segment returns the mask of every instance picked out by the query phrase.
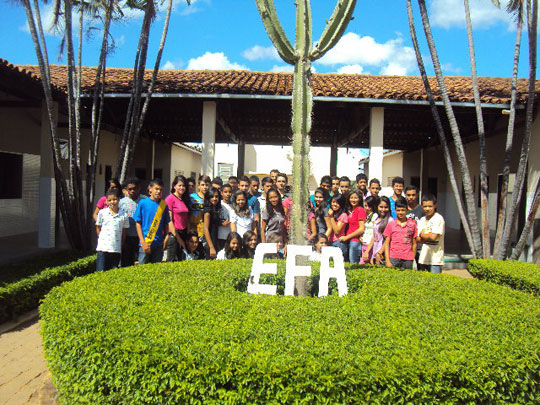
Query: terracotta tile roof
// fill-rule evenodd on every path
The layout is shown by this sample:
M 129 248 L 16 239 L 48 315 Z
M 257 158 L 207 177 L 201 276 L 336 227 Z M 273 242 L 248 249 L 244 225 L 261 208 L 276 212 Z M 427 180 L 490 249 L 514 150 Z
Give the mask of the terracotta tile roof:
M 161 93 L 221 94 L 290 95 L 292 91 L 293 73 L 278 73 L 226 70 L 228 71 L 160 70 L 154 92 Z M 340 74 L 314 74 L 312 80 L 314 96 L 378 99 L 411 100 L 428 100 L 420 77 L 410 76 L 387 76 Z M 479 82 L 482 102 L 493 104 L 506 104 L 510 102 L 510 78 L 480 77 Z M 107 82 L 106 93 L 129 93 L 132 81 L 132 68 L 107 68 Z M 470 77 L 447 76 L 445 80 L 452 101 L 463 102 L 474 102 Z M 66 67 L 61 65 L 51 65 L 51 74 L 54 84 L 60 87 L 65 87 L 66 77 Z M 92 88 L 96 71 L 96 67 L 84 67 L 82 85 L 85 92 Z M 525 102 L 527 95 L 527 79 L 518 79 L 518 102 Z M 22 65 L 17 67 L 22 72 L 39 78 L 39 67 L 31 65 Z M 429 78 L 437 99 L 439 99 L 435 78 Z M 145 80 L 150 81 L 152 70 L 146 70 Z M 540 80 L 536 88 L 540 91 Z

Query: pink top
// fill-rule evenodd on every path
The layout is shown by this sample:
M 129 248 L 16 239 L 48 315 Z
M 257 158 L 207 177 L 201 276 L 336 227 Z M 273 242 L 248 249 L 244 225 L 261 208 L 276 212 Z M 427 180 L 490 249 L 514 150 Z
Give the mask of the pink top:
M 373 245 L 371 254 L 371 258 L 373 259 L 381 248 L 383 244 L 384 240 L 383 234 L 380 231 L 381 222 L 383 221 L 383 218 L 377 218 L 375 221 L 373 228 Z M 388 214 L 389 217 L 387 226 L 389 225 L 388 224 L 394 221 L 394 219 Z
M 185 203 L 180 199 L 173 194 L 169 194 L 165 199 L 171 214 L 171 216 L 175 229 L 182 230 L 187 229 L 189 220 L 189 210 Z
M 359 221 L 366 221 L 366 214 L 365 210 L 361 207 L 357 206 L 352 212 L 348 214 L 348 229 L 346 235 L 349 235 L 357 231 L 359 227 Z M 350 241 L 355 242 L 360 242 L 359 236 L 354 238 L 350 239 Z
M 100 198 L 95 206 L 101 210 L 102 209 L 107 208 L 106 197 L 107 196 L 104 196 Z
M 400 225 L 396 220 L 388 223 L 384 231 L 383 235 L 390 238 L 389 257 L 404 260 L 414 260 L 412 248 L 413 239 L 417 237 L 417 227 L 416 223 L 412 218 L 408 218 L 404 226 Z
M 346 226 L 343 226 L 341 230 L 337 235 L 333 231 L 330 235 L 329 241 L 332 242 L 338 241 L 339 237 L 343 236 L 345 234 Z M 342 222 L 340 223 L 347 224 L 348 222 L 348 213 L 344 212 L 338 217 L 337 222 Z

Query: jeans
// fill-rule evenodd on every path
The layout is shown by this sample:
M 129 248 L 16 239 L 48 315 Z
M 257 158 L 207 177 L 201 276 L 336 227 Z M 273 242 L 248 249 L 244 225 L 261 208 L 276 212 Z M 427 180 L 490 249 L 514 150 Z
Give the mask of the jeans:
M 349 261 L 352 263 L 358 264 L 360 262 L 362 251 L 362 243 L 358 241 L 350 241 L 349 244 Z
M 407 260 L 395 258 L 390 258 L 390 261 L 393 267 L 407 269 L 412 269 L 413 260 Z
M 157 263 L 161 263 L 163 258 L 163 248 L 161 244 L 160 245 L 153 247 L 151 247 L 151 250 L 150 254 L 146 254 L 143 250 L 140 246 L 139 249 L 138 260 L 139 264 Z
M 442 265 L 437 265 L 423 264 L 419 264 L 419 270 L 428 271 L 432 273 L 441 273 L 442 269 Z
M 119 266 L 121 257 L 121 253 L 106 252 L 98 251 L 97 250 L 96 269 L 98 271 L 102 271 L 111 269 Z
M 341 250 L 343 255 L 344 261 L 348 261 L 348 254 L 347 244 L 340 241 L 335 241 L 331 243 L 331 246 L 337 247 Z
M 138 254 L 139 244 L 139 238 L 132 236 L 126 236 L 124 247 L 122 249 L 121 267 L 134 266 L 136 258 Z

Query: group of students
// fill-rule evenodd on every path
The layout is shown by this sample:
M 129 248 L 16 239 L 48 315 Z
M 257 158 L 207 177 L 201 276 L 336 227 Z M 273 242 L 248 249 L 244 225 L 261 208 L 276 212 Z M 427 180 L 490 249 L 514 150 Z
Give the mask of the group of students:
M 99 200 L 94 214 L 98 238 L 98 269 L 103 270 L 119 266 L 133 266 L 136 256 L 140 264 L 182 260 L 253 258 L 257 243 L 277 243 L 279 258 L 286 255 L 292 203 L 286 174 L 274 169 L 261 182 L 257 176 L 229 177 L 227 184 L 221 179 L 201 175 L 197 181 L 177 175 L 172 183 L 170 194 L 163 199 L 163 182 L 157 178 L 148 184 L 148 197 L 142 195 L 140 181 L 135 178 L 128 179 L 122 188 L 115 179 L 110 181 L 106 195 Z M 422 195 L 422 204 L 418 204 L 418 189 L 414 186 L 404 187 L 404 181 L 400 176 L 393 179 L 391 197 L 379 196 L 381 185 L 378 179 L 368 180 L 364 174 L 358 174 L 354 185 L 349 178 L 324 176 L 305 208 L 309 212 L 306 238 L 314 247 L 310 260 L 319 260 L 322 247 L 329 245 L 340 248 L 346 260 L 355 263 L 368 263 L 393 267 L 412 268 L 415 260 L 419 269 L 440 273 L 444 260 L 444 219 L 436 211 L 437 198 L 428 194 Z

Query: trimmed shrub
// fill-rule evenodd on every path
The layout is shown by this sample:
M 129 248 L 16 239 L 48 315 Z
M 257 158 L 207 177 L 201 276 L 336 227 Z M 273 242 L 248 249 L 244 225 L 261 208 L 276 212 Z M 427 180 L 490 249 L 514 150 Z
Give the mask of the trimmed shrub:
M 530 293 L 537 296 L 540 295 L 540 266 L 530 263 L 526 263 L 518 261 L 503 261 L 484 259 L 469 260 L 468 268 L 469 272 L 477 279 L 485 280 L 499 284 L 508 286 L 512 288 Z
M 39 303 L 52 288 L 57 286 L 76 277 L 88 274 L 95 271 L 95 266 L 96 256 L 94 255 L 63 265 L 50 268 L 46 268 L 44 263 L 42 263 L 42 270 L 38 273 L 8 284 L 4 284 L 0 289 L 0 323 L 7 321 L 18 315 L 22 314 L 38 307 Z M 71 260 L 71 255 L 67 257 Z
M 45 254 L 32 257 L 26 260 L 6 265 L 0 266 L 0 288 L 19 280 L 20 280 L 41 272 L 47 268 L 57 267 L 77 260 L 88 255 L 89 253 L 75 250 L 63 250 L 63 251 L 47 253 Z
M 239 291 L 250 272 L 251 260 L 230 260 L 158 264 L 113 270 L 77 279 L 52 290 L 41 305 L 42 330 L 47 360 L 62 403 L 128 404 L 233 403 L 496 403 L 536 403 L 540 397 L 540 306 L 537 298 L 503 286 L 444 275 L 389 269 L 352 269 L 348 271 L 349 294 L 343 298 L 333 295 L 323 298 L 252 295 Z M 270 276 L 279 284 L 283 282 L 283 261 L 277 276 Z

